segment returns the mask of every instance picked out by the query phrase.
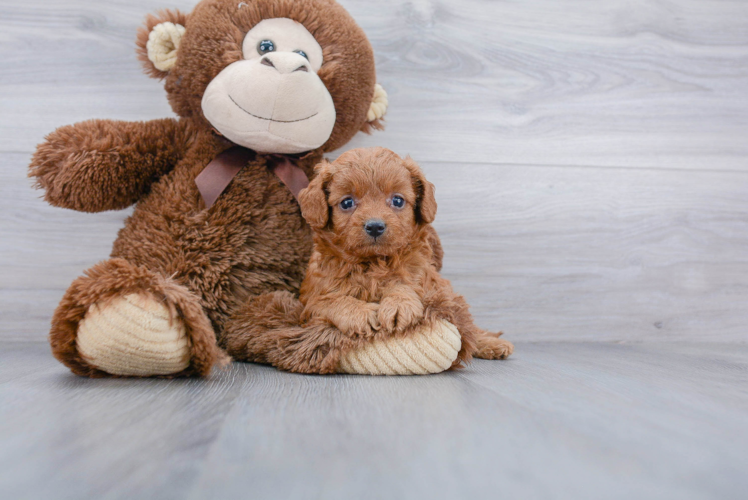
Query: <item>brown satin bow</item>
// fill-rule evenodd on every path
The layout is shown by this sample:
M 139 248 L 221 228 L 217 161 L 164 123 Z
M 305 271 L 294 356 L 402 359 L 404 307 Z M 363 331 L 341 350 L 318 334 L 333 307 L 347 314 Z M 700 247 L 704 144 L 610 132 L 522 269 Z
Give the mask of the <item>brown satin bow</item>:
M 202 197 L 206 208 L 210 208 L 242 168 L 257 157 L 257 152 L 238 146 L 229 149 L 221 153 L 205 167 L 201 173 L 196 177 L 195 182 Z M 292 162 L 289 158 L 283 155 L 270 155 L 274 161 L 271 167 L 274 173 L 287 187 L 297 200 L 300 191 L 309 185 L 309 181 L 303 170 Z

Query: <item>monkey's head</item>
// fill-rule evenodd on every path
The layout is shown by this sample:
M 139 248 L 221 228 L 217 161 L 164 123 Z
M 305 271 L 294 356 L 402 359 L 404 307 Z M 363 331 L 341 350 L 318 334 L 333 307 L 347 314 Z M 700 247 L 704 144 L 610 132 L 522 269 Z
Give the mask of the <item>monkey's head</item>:
M 145 27 L 138 32 L 138 54 L 149 75 L 164 79 L 170 105 L 179 116 L 194 119 L 235 143 L 259 152 L 291 154 L 317 150 L 325 152 L 343 146 L 360 130 L 367 132 L 372 128 L 381 128 L 380 120 L 387 108 L 386 94 L 376 82 L 373 52 L 364 33 L 344 9 L 333 0 L 202 0 L 190 14 L 167 10 L 147 18 Z

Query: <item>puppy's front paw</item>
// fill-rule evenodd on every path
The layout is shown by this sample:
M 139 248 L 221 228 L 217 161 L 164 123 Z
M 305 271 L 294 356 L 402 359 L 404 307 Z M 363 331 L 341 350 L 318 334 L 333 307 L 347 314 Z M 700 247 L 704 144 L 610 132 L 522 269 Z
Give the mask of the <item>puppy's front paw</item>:
M 378 319 L 383 328 L 388 331 L 402 332 L 407 328 L 420 320 L 423 316 L 423 304 L 418 300 L 390 297 L 386 297 L 381 302 L 379 306 Z
M 378 318 L 378 313 L 379 305 L 375 303 L 366 303 L 364 306 L 356 308 L 344 316 L 336 319 L 335 326 L 343 333 L 349 335 L 356 335 L 371 336 L 380 329 L 380 324 Z
M 513 353 L 514 347 L 511 342 L 501 339 L 498 336 L 488 335 L 477 338 L 477 349 L 474 355 L 476 357 L 484 359 L 492 359 L 496 360 L 505 359 Z
M 382 327 L 378 319 L 378 315 L 379 305 L 375 303 L 367 303 L 364 309 L 366 320 L 364 331 L 367 335 L 372 335 Z

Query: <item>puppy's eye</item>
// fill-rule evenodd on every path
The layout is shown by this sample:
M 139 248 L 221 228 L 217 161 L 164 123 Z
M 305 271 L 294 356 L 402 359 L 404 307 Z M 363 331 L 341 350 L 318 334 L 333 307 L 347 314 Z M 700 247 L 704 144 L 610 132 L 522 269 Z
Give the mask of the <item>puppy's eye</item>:
M 340 208 L 345 211 L 352 210 L 356 205 L 354 200 L 352 197 L 348 197 L 344 199 L 339 203 Z
M 405 203 L 405 199 L 400 196 L 397 195 L 393 196 L 391 202 L 392 206 L 396 208 L 400 208 L 404 207 Z
M 261 40 L 257 46 L 257 50 L 260 55 L 263 55 L 267 53 L 271 52 L 275 50 L 275 45 L 273 44 L 275 43 L 270 40 Z
M 295 50 L 294 52 L 300 55 L 306 59 L 309 60 L 309 58 L 307 54 L 304 51 L 300 50 Z

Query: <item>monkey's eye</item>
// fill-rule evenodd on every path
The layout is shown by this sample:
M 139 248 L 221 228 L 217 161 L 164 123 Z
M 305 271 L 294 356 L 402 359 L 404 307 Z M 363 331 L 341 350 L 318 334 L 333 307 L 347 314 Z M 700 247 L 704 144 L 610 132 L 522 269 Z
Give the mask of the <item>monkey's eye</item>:
M 263 55 L 267 53 L 271 52 L 275 50 L 275 45 L 273 44 L 275 43 L 270 40 L 261 40 L 257 46 L 257 50 L 260 55 Z
M 352 197 L 345 197 L 339 204 L 339 206 L 342 210 L 347 211 L 352 210 L 357 205 Z
M 396 196 L 393 196 L 391 202 L 392 206 L 396 208 L 400 208 L 404 207 L 405 203 L 405 199 L 398 195 L 394 195 Z
M 304 51 L 300 50 L 295 50 L 294 52 L 300 55 L 306 59 L 309 60 L 309 58 L 307 54 Z

